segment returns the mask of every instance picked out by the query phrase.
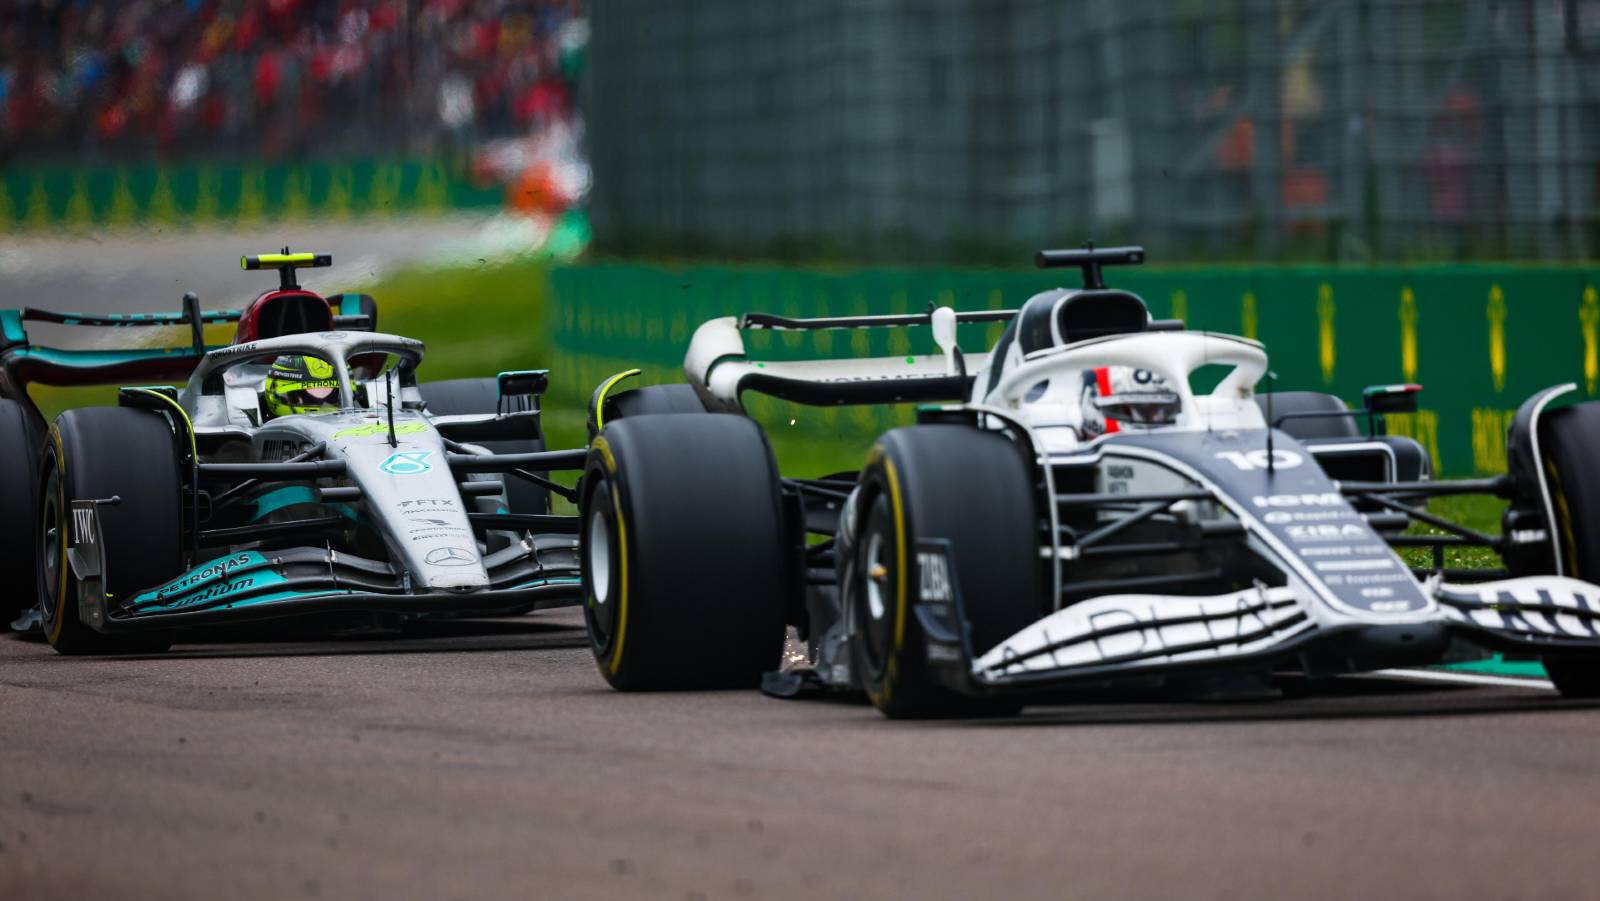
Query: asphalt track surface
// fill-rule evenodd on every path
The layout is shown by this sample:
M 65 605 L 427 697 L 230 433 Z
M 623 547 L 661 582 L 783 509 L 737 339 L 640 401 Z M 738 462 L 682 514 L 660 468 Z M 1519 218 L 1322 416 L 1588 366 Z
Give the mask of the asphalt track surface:
M 1342 679 L 1312 695 L 1292 683 L 1286 700 L 1221 704 L 1083 697 L 997 722 L 892 723 L 859 702 L 773 700 L 752 692 L 625 695 L 608 690 L 594 669 L 574 610 L 504 620 L 441 624 L 395 638 L 211 641 L 158 657 L 67 659 L 26 637 L 0 636 L 0 898 L 941 898 L 1580 898 L 1600 895 L 1594 831 L 1600 804 L 1600 709 L 1532 687 L 1452 686 L 1380 678 Z
M 1438 685 L 1383 678 L 1344 679 L 1311 695 L 1291 682 L 1285 701 L 1223 704 L 1083 696 L 1003 722 L 891 723 L 862 703 L 770 700 L 753 691 L 642 696 L 612 693 L 596 673 L 572 610 L 508 620 L 440 624 L 400 637 L 211 639 L 160 657 L 65 659 L 33 639 L 0 633 L 0 898 L 707 898 L 1569 898 L 1600 897 L 1596 828 L 1600 797 L 1600 708 L 1529 686 Z M 27 304 L 93 311 L 176 309 L 183 290 L 197 290 L 207 308 L 239 303 L 264 285 L 237 270 L 236 255 L 283 246 L 335 253 L 336 268 L 306 277 L 369 278 L 415 257 L 420 247 L 470 249 L 481 221 L 355 227 L 300 225 L 279 233 L 8 240 L 0 249 L 0 306 Z
M 274 252 L 289 244 L 294 250 L 332 253 L 333 267 L 299 272 L 299 283 L 315 290 L 337 290 L 376 279 L 400 266 L 416 262 L 469 263 L 492 249 L 494 219 L 479 215 L 379 222 L 305 222 L 197 232 L 155 228 L 121 234 L 49 235 L 9 235 L 0 244 L 0 308 L 31 306 L 82 313 L 180 311 L 184 292 L 195 291 L 205 309 L 236 307 L 275 285 L 273 273 L 242 272 L 238 261 L 242 254 Z

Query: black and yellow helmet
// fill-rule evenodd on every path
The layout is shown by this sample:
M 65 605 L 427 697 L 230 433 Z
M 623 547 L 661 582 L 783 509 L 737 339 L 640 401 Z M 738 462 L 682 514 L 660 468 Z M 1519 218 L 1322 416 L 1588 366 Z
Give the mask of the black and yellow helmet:
M 340 405 L 339 384 L 332 364 L 316 357 L 295 355 L 279 357 L 271 367 L 264 388 L 264 403 L 266 415 L 270 418 L 292 414 L 311 414 L 337 411 Z

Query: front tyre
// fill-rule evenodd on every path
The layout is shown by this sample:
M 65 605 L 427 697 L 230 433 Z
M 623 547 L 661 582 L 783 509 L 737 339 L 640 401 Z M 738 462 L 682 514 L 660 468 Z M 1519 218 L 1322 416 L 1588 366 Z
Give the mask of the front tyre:
M 33 606 L 36 600 L 35 594 L 26 588 L 34 583 L 37 564 L 38 491 L 39 483 L 38 470 L 41 445 L 39 433 L 25 408 L 15 401 L 0 399 L 0 548 L 6 549 L 0 555 L 0 620 L 1 632 L 25 610 Z
M 38 586 L 44 630 L 51 645 L 62 654 L 153 653 L 170 647 L 170 638 L 156 635 L 119 636 L 100 633 L 78 619 L 79 584 L 66 553 L 72 540 L 71 500 L 120 498 L 118 505 L 102 504 L 98 510 L 106 596 L 112 603 L 176 577 L 182 569 L 182 488 L 175 439 L 165 417 L 126 407 L 72 409 L 60 415 L 52 426 L 44 452 L 38 540 Z
M 1594 457 L 1595 448 L 1600 446 L 1600 403 L 1587 402 L 1550 411 L 1540 420 L 1542 459 L 1555 510 L 1552 538 L 1559 543 L 1566 574 L 1592 583 L 1600 582 L 1600 468 Z M 1547 657 L 1542 663 L 1555 686 L 1564 696 L 1589 698 L 1600 697 L 1600 661 L 1591 656 Z
M 763 674 L 779 665 L 791 595 L 797 591 L 779 481 L 770 449 L 756 424 L 743 417 L 707 414 L 641 415 L 607 424 L 592 446 L 582 482 L 580 533 L 585 620 L 597 665 L 611 686 L 623 690 L 754 688 Z
M 862 528 L 842 567 L 846 604 L 857 628 L 852 644 L 857 675 L 875 707 L 893 719 L 1014 715 L 1023 704 L 1014 698 L 979 698 L 961 694 L 934 681 L 926 657 L 926 640 L 915 610 L 921 583 L 917 549 L 925 538 L 946 542 L 951 575 L 960 597 L 972 653 L 978 656 L 1046 613 L 1037 532 L 1039 518 L 1030 467 L 1014 445 L 1002 435 L 961 425 L 938 424 L 896 429 L 881 437 L 863 472 L 857 508 Z

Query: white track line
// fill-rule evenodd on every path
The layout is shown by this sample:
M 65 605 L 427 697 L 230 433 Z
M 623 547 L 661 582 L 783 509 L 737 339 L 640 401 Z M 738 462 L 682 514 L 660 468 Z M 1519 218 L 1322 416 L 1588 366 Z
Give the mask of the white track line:
M 1405 669 L 1386 669 L 1370 672 L 1368 675 L 1390 678 L 1401 678 L 1425 681 L 1431 681 L 1550 690 L 1555 688 L 1552 682 L 1543 679 L 1497 676 L 1471 673 Z

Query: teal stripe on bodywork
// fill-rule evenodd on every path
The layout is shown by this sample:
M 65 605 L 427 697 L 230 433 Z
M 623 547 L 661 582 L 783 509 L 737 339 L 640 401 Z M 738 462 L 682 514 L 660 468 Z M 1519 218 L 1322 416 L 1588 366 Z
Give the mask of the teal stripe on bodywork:
M 1537 661 L 1509 661 L 1497 653 L 1492 658 L 1444 665 L 1440 669 L 1451 671 L 1513 677 L 1522 677 L 1543 679 L 1548 677 L 1543 665 Z
M 255 499 L 256 509 L 251 519 L 255 521 L 291 505 L 318 502 L 317 493 L 307 486 L 289 486 L 268 491 Z
M 26 342 L 26 334 L 19 310 L 0 310 L 0 330 L 8 342 Z
M 513 586 L 504 590 L 514 590 L 527 588 L 540 587 L 546 585 L 569 584 L 578 584 L 582 581 L 577 578 L 553 578 L 549 579 L 539 579 Z
M 218 558 L 196 567 L 172 582 L 134 597 L 126 606 L 137 609 L 139 613 L 168 612 L 244 590 L 280 584 L 288 581 L 283 575 L 271 569 L 267 558 L 258 552 L 250 551 Z

